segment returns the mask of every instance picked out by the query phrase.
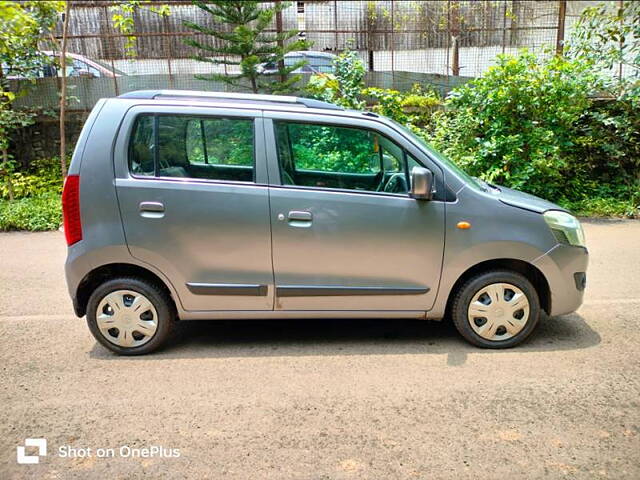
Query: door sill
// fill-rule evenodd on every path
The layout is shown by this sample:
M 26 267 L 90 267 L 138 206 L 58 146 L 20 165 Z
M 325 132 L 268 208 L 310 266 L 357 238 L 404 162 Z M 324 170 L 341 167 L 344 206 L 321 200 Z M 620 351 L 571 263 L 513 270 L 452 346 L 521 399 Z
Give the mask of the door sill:
M 260 311 L 185 311 L 180 313 L 180 320 L 227 320 L 260 319 L 307 319 L 330 318 L 389 318 L 426 319 L 426 311 L 411 310 L 411 311 L 349 310 L 264 310 Z

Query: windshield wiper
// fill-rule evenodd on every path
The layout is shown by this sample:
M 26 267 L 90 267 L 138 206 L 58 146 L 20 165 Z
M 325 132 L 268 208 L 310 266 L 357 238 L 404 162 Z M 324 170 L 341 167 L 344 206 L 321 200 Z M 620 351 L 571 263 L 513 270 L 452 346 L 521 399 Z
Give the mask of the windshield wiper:
M 473 177 L 473 179 L 477 181 L 480 184 L 484 191 L 488 191 L 490 189 L 500 192 L 502 190 L 497 186 L 495 185 L 485 181 L 482 179 L 477 177 Z

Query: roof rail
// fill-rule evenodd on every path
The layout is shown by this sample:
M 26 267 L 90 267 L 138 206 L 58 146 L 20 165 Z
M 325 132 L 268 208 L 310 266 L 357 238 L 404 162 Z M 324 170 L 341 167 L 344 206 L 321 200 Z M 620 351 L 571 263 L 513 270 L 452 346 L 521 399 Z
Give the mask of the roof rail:
M 344 110 L 340 106 L 330 103 L 318 100 L 300 97 L 275 95 L 253 94 L 218 92 L 179 90 L 139 90 L 125 93 L 118 96 L 118 98 L 133 99 L 142 99 L 149 100 L 165 98 L 174 99 L 199 100 L 207 100 L 211 99 L 247 101 L 274 103 L 281 103 L 302 105 L 308 108 L 312 108 L 334 110 Z

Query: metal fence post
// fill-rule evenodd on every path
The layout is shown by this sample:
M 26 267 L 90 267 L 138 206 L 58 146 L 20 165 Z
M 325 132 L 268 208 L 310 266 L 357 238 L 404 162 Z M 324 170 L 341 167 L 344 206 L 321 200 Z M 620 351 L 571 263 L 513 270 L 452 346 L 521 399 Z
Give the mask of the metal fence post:
M 337 0 L 334 0 L 334 50 L 337 54 L 338 50 L 338 23 L 337 4 Z
M 278 37 L 277 43 L 279 48 L 284 49 L 284 40 L 280 37 L 283 32 L 283 19 L 281 7 L 281 0 L 275 0 L 276 14 L 276 29 Z M 278 63 L 278 69 L 282 70 L 285 68 L 284 59 L 283 57 Z M 283 84 L 286 80 L 286 75 L 282 74 L 280 76 L 280 80 Z
M 556 54 L 559 56 L 563 55 L 565 28 L 566 12 L 567 5 L 566 0 L 559 0 L 558 20 L 556 42 Z
M 452 76 L 459 76 L 460 72 L 459 57 L 459 39 L 458 37 L 460 28 L 459 5 L 458 0 L 453 0 L 448 3 L 449 10 L 449 15 L 451 15 L 451 9 L 453 9 L 453 17 L 450 17 L 451 21 L 450 32 L 452 39 Z
M 172 37 L 166 36 L 167 44 L 167 62 L 169 78 L 169 84 L 170 88 L 174 88 L 174 81 L 172 69 L 172 59 L 173 55 L 172 42 Z M 169 31 L 168 24 L 168 20 L 166 16 L 163 16 L 163 25 L 167 34 Z
M 392 84 L 393 89 L 395 87 L 395 37 L 394 33 L 395 25 L 395 18 L 394 13 L 395 7 L 394 0 L 391 0 L 391 59 Z
M 503 3 L 504 7 L 503 12 L 502 33 L 501 44 L 502 50 L 502 54 L 505 54 L 506 40 L 506 32 L 507 12 L 508 12 L 507 7 L 507 3 L 506 1 Z
M 618 5 L 618 12 L 620 20 L 620 26 L 622 30 L 622 28 L 624 20 L 623 13 L 624 6 L 624 2 L 623 0 L 619 0 Z M 619 81 L 621 81 L 623 74 L 623 64 L 622 59 L 620 60 L 618 71 Z M 622 55 L 623 48 L 624 46 L 622 38 L 620 38 L 619 45 L 620 51 Z
M 108 54 L 112 70 L 114 73 L 113 77 L 115 97 L 119 95 L 119 88 L 117 80 L 117 76 L 115 74 L 115 66 L 114 62 L 115 50 L 115 37 L 110 37 L 110 41 L 108 43 L 108 47 L 109 51 Z M 112 31 L 112 26 L 109 18 L 108 11 L 108 7 L 105 5 L 102 10 L 106 24 L 108 28 L 108 32 L 111 33 Z

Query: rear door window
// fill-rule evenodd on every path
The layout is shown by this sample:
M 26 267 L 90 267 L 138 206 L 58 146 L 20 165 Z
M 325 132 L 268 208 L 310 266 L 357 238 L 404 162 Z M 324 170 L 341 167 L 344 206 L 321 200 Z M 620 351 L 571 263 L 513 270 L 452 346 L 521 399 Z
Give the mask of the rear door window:
M 129 149 L 129 160 L 130 170 L 133 175 L 152 176 L 164 178 L 186 178 L 212 180 L 254 182 L 254 120 L 250 118 L 199 117 L 184 115 L 142 115 L 136 121 Z

